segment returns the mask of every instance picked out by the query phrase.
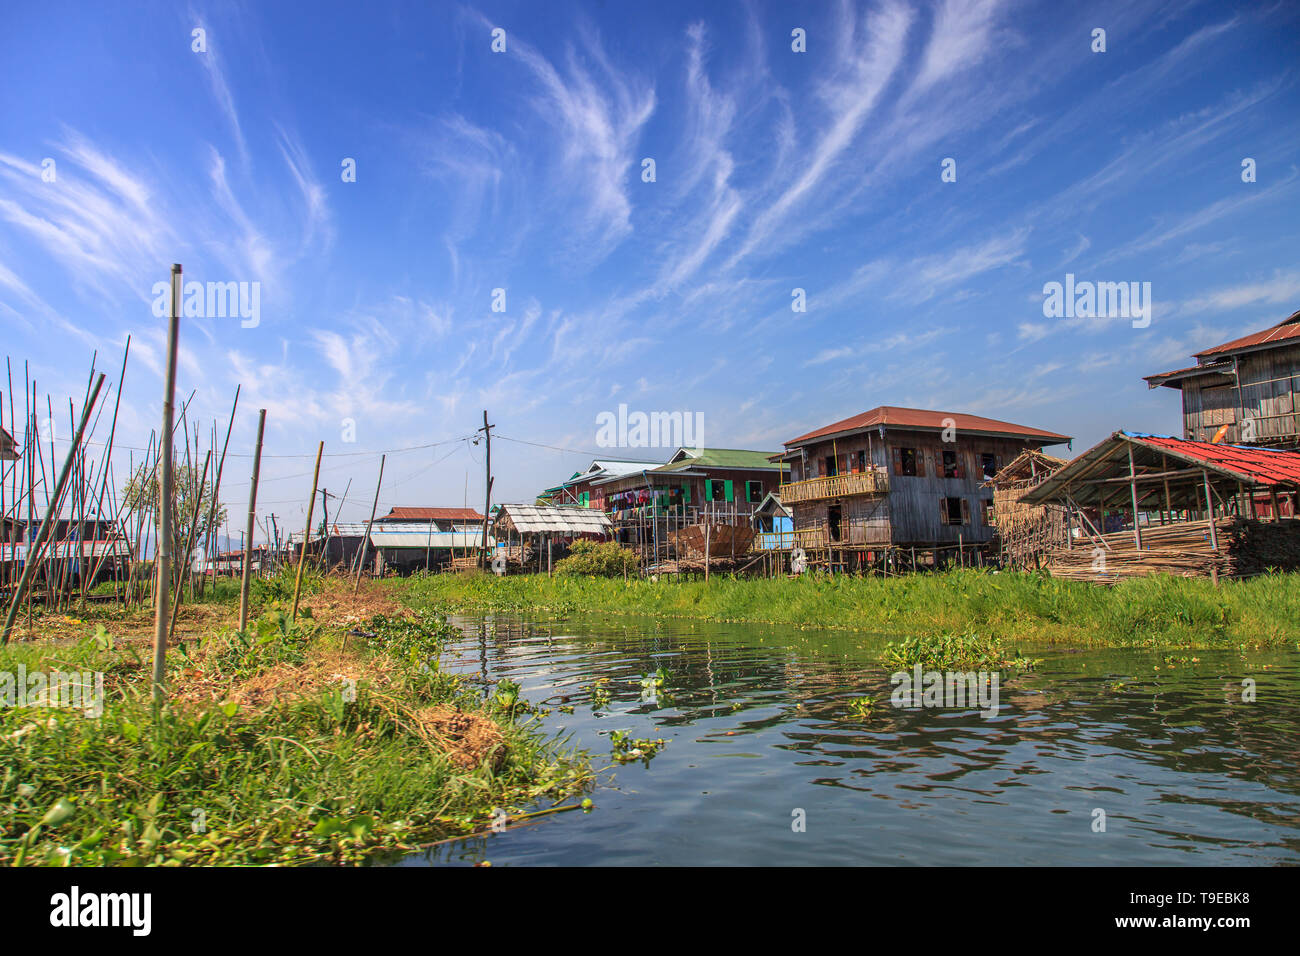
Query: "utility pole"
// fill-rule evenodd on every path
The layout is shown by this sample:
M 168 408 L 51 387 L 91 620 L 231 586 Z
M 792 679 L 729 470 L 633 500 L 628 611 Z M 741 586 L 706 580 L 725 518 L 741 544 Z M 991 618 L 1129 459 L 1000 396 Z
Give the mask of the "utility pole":
M 478 430 L 484 433 L 486 441 L 485 468 L 485 505 L 482 542 L 482 566 L 486 569 L 488 561 L 488 534 L 490 518 L 491 491 L 493 482 L 491 471 L 490 429 L 496 426 L 488 423 L 488 412 L 484 409 L 483 416 L 484 425 Z
M 329 527 L 328 504 L 329 494 L 327 488 L 321 488 L 324 529 L 322 549 L 322 570 L 328 570 Z

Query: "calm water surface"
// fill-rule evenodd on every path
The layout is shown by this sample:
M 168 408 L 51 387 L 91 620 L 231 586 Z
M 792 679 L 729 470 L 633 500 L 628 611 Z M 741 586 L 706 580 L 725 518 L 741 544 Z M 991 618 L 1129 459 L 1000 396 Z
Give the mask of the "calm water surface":
M 885 636 L 747 625 L 593 620 L 553 622 L 497 618 L 461 619 L 465 639 L 448 654 L 445 666 L 481 683 L 486 695 L 502 677 L 519 682 L 527 699 L 551 708 L 544 725 L 568 735 L 610 770 L 593 796 L 597 810 L 565 813 L 498 835 L 455 842 L 405 858 L 402 865 L 491 864 L 637 865 L 1086 864 L 1268 865 L 1300 863 L 1300 655 L 1295 649 L 1267 652 L 1177 652 L 1032 650 L 1043 662 L 1035 672 L 1002 683 L 998 716 L 982 717 L 973 709 L 894 709 L 888 672 L 877 661 Z M 609 734 L 616 730 L 669 742 L 648 764 L 613 765 Z M 661 668 L 668 674 L 662 692 L 646 700 L 641 679 Z M 878 701 L 870 716 L 851 717 L 848 704 L 867 694 Z M 1245 677 L 1258 685 L 1255 703 L 1241 701 Z M 805 832 L 792 830 L 795 809 L 805 812 Z M 1096 809 L 1105 811 L 1105 832 L 1093 832 Z

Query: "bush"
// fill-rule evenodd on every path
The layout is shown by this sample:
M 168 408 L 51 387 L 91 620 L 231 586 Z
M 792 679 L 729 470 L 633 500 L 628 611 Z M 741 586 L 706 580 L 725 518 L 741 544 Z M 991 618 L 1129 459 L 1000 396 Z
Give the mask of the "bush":
M 579 576 L 615 577 L 635 572 L 639 565 L 637 554 L 615 542 L 595 542 L 583 539 L 571 544 L 569 556 L 556 562 L 555 571 L 558 575 Z

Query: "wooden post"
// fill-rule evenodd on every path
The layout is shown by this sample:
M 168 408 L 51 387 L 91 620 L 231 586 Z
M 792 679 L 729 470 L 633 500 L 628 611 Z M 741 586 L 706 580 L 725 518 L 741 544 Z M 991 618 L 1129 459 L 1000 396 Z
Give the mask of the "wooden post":
M 239 632 L 246 629 L 248 618 L 248 600 L 250 584 L 253 536 L 257 494 L 260 472 L 260 460 L 262 452 L 266 409 L 259 409 L 259 417 L 249 500 L 241 581 L 239 611 Z
M 1130 474 L 1130 481 L 1131 503 L 1134 525 L 1135 548 L 1142 551 L 1142 540 L 1138 512 L 1138 499 L 1136 493 L 1136 476 L 1134 460 L 1131 443 L 1128 449 L 1128 458 Z
M 1205 495 L 1209 520 L 1209 526 L 1211 546 L 1214 551 L 1218 551 L 1218 542 L 1211 488 L 1209 481 L 1207 469 L 1202 469 Z
M 362 571 L 365 565 L 366 554 L 375 515 L 382 482 L 382 476 L 387 455 L 381 455 L 381 461 L 371 513 L 367 526 L 357 566 L 356 580 L 354 584 L 354 595 L 358 592 Z
M 34 576 L 42 546 L 56 520 L 56 508 L 48 507 L 35 540 L 29 538 L 23 571 L 15 591 L 5 619 L 3 633 L 0 637 L 0 644 L 7 644 L 20 606 Z M 66 458 L 58 476 L 54 493 L 54 501 L 59 499 L 68 480 L 90 417 L 90 412 L 97 399 L 105 377 L 102 372 L 85 406 Z
M 158 514 L 158 551 L 156 558 L 154 655 L 152 678 L 154 703 L 162 703 L 166 647 L 168 639 L 172 538 L 172 509 L 174 430 L 174 398 L 177 368 L 182 266 L 174 263 L 171 272 L 171 312 L 169 324 L 167 370 L 165 384 L 162 425 L 160 435 L 160 464 Z
M 709 578 L 711 558 L 711 543 L 710 538 L 711 524 L 706 522 L 705 529 L 705 560 L 704 579 L 707 584 Z
M 313 484 L 308 506 L 304 537 L 301 547 L 296 577 L 291 618 L 291 623 L 295 623 L 299 604 L 302 579 L 311 529 L 311 523 L 317 489 L 321 459 L 323 452 L 323 440 L 318 446 L 313 477 Z

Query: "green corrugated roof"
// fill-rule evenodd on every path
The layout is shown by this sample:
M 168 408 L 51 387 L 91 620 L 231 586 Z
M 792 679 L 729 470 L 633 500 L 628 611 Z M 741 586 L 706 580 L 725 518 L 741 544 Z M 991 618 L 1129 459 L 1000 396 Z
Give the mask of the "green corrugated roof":
M 767 459 L 776 452 L 734 449 L 705 448 L 697 455 L 691 452 L 681 460 L 663 465 L 653 471 L 676 471 L 699 467 L 730 468 L 753 468 L 775 470 L 780 467 Z

